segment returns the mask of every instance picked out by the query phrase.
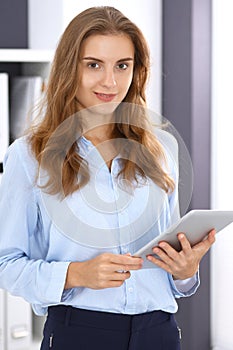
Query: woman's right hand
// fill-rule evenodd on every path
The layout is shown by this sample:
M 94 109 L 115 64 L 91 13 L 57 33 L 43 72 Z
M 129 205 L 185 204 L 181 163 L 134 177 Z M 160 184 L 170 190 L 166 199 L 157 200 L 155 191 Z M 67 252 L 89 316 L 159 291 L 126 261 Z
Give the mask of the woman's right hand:
M 69 265 L 66 278 L 65 289 L 77 287 L 84 287 L 94 289 L 102 289 L 107 288 L 120 287 L 126 279 L 130 278 L 130 270 L 137 270 L 142 267 L 143 259 L 139 257 L 133 257 L 129 254 L 124 255 L 108 253 L 103 253 L 92 259 L 86 261 L 80 262 L 71 262 Z

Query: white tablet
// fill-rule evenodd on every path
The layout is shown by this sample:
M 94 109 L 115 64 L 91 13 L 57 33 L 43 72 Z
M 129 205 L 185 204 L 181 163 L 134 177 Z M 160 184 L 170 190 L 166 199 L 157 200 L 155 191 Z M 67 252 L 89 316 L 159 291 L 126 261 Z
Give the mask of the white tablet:
M 177 237 L 177 233 L 184 232 L 189 241 L 192 246 L 203 240 L 212 229 L 214 229 L 218 232 L 228 225 L 233 222 L 233 211 L 209 210 L 192 210 L 182 217 L 178 222 L 173 225 L 165 232 L 161 234 L 133 254 L 135 256 L 140 256 L 146 259 L 147 254 L 153 254 L 152 248 L 156 246 L 159 242 L 164 241 L 168 242 L 172 246 L 178 251 L 180 251 L 181 247 Z

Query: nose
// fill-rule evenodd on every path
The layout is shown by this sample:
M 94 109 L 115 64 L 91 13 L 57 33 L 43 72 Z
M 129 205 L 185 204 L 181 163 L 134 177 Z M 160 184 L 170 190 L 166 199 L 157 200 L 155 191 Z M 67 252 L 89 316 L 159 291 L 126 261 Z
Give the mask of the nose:
M 117 85 L 115 75 L 113 70 L 111 69 L 106 69 L 103 73 L 101 84 L 103 87 L 108 88 L 108 89 L 113 88 Z

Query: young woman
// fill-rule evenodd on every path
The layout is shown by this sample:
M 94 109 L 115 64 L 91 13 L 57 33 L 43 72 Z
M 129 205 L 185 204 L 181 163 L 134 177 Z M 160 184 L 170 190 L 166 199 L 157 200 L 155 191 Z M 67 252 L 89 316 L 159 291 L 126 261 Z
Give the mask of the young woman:
M 145 109 L 146 103 L 145 89 L 150 66 L 148 49 L 145 39 L 137 26 L 117 10 L 111 7 L 97 7 L 86 10 L 73 19 L 65 31 L 56 50 L 44 103 L 40 111 L 43 118 L 27 135 L 15 141 L 9 148 L 5 160 L 0 199 L 0 287 L 7 289 L 10 293 L 24 297 L 32 306 L 37 315 L 47 315 L 41 349 L 69 350 L 98 348 L 112 350 L 140 349 L 175 350 L 180 349 L 179 333 L 173 316 L 177 309 L 175 298 L 189 296 L 195 292 L 199 284 L 198 267 L 201 259 L 214 242 L 214 230 L 205 241 L 191 248 L 184 234 L 178 234 L 182 249 L 179 253 L 165 242 L 153 250 L 158 256 L 149 256 L 146 269 L 142 258 L 133 256 L 134 252 L 147 241 L 159 234 L 178 218 L 177 165 L 165 142 L 169 137 L 160 128 L 153 128 Z

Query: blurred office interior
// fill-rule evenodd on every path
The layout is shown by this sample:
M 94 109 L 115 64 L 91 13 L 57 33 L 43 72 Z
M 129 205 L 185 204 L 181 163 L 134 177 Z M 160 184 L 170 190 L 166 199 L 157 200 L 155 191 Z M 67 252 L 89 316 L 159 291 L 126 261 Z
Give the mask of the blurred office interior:
M 152 57 L 151 78 L 148 87 L 148 108 L 163 116 L 172 123 L 185 143 L 191 157 L 194 175 L 192 196 L 188 209 L 182 202 L 183 194 L 181 185 L 181 214 L 190 209 L 233 209 L 231 201 L 233 164 L 232 160 L 233 140 L 232 134 L 233 126 L 232 88 L 233 74 L 233 43 L 232 39 L 233 29 L 233 0 L 143 0 L 112 1 L 108 0 L 88 0 L 84 1 L 72 0 L 0 0 L 0 73 L 7 73 L 11 80 L 13 75 L 26 75 L 31 73 L 35 66 L 40 68 L 46 61 L 46 68 L 42 75 L 48 74 L 50 61 L 62 31 L 74 15 L 89 7 L 105 5 L 115 6 L 124 13 L 140 27 L 149 43 Z M 233 350 L 233 300 L 232 296 L 233 284 L 233 226 L 231 225 L 217 235 L 217 241 L 211 251 L 203 260 L 200 267 L 201 284 L 197 293 L 190 298 L 178 300 L 179 308 L 177 319 L 182 332 L 182 350 Z M 13 298 L 0 291 L 0 326 L 2 326 L 0 349 L 7 350 L 38 350 L 44 319 L 32 316 L 28 328 L 31 333 L 16 333 L 16 339 L 10 340 L 11 334 L 6 321 L 14 318 L 17 313 L 17 306 L 6 308 L 6 302 L 14 304 Z M 29 339 L 24 349 L 22 339 L 24 334 Z M 48 53 L 48 59 L 43 60 L 43 52 Z M 22 338 L 18 343 L 17 334 L 22 334 Z M 12 57 L 21 55 L 27 57 L 22 59 Z M 30 63 L 30 54 L 33 59 L 34 65 Z M 38 68 L 32 73 L 38 75 Z M 36 63 L 34 55 L 39 55 Z

